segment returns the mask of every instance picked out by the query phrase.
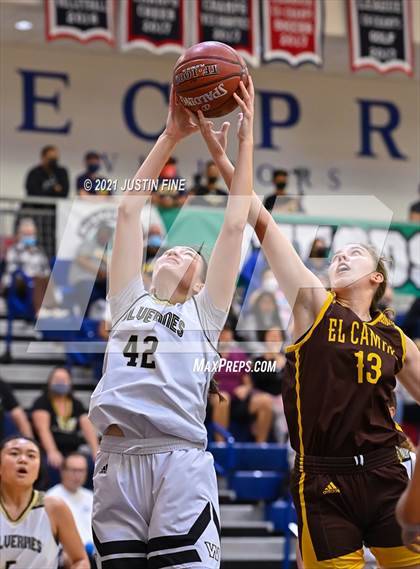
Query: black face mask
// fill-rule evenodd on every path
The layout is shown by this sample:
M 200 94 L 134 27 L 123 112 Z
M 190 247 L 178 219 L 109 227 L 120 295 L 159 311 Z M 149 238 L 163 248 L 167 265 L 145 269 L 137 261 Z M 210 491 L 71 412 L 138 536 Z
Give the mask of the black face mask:
M 55 158 L 53 158 L 48 160 L 48 165 L 50 169 L 56 169 L 58 165 L 58 160 Z
M 212 176 L 208 177 L 208 183 L 211 184 L 215 184 L 217 182 L 218 178 L 217 176 Z
M 276 189 L 280 190 L 284 190 L 285 189 L 287 184 L 285 183 L 287 182 L 277 182 L 276 185 Z
M 316 258 L 325 258 L 327 257 L 328 249 L 325 247 L 318 247 L 320 248 L 316 248 L 313 252 L 313 254 L 312 256 Z

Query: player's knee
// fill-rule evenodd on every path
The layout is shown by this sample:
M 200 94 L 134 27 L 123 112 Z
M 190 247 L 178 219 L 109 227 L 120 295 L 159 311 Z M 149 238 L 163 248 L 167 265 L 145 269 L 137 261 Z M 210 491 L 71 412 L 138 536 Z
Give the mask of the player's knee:
M 253 396 L 253 402 L 257 411 L 273 412 L 273 401 L 272 396 L 266 393 L 259 393 Z

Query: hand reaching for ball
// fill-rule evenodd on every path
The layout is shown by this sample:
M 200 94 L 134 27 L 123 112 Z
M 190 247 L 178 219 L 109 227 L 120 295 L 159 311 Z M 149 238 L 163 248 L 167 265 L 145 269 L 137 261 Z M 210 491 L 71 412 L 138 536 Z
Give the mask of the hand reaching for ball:
M 199 130 L 199 128 L 195 121 L 192 119 L 191 114 L 185 107 L 178 102 L 173 88 L 171 88 L 169 110 L 165 130 L 165 134 L 178 141 Z
M 254 106 L 254 89 L 251 77 L 249 76 L 248 86 L 247 89 L 242 81 L 239 84 L 242 95 L 242 99 L 236 92 L 232 94 L 241 110 L 238 123 L 238 137 L 240 141 L 253 141 L 253 128 Z

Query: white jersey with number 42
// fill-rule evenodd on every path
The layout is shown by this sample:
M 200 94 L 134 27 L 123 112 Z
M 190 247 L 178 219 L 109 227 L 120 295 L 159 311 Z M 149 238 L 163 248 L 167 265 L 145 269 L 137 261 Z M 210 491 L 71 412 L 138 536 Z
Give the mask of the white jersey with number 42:
M 162 303 L 145 291 L 141 279 L 136 279 L 116 297 L 110 298 L 112 324 L 104 364 L 104 374 L 92 396 L 89 415 L 94 424 L 102 434 L 110 424 L 119 425 L 127 435 L 142 438 L 155 438 L 161 436 L 176 437 L 202 445 L 206 445 L 207 435 L 204 424 L 209 384 L 212 374 L 211 367 L 219 357 L 215 347 L 227 314 L 214 306 L 205 288 L 194 297 L 183 303 L 176 304 Z M 201 371 L 194 371 L 196 360 L 203 359 L 209 364 Z

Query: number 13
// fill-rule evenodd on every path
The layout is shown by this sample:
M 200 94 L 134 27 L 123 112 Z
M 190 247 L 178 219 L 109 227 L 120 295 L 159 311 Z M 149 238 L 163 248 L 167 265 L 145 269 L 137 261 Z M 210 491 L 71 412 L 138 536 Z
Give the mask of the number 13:
M 370 371 L 366 371 L 366 380 L 372 384 L 376 384 L 380 378 L 382 374 L 381 368 L 382 366 L 382 361 L 380 356 L 375 353 L 371 352 L 367 354 L 366 360 L 370 365 Z M 364 359 L 364 351 L 359 351 L 353 354 L 357 359 L 358 381 L 359 384 L 362 384 L 364 380 L 364 370 L 365 366 Z M 373 376 L 371 372 L 375 372 Z

